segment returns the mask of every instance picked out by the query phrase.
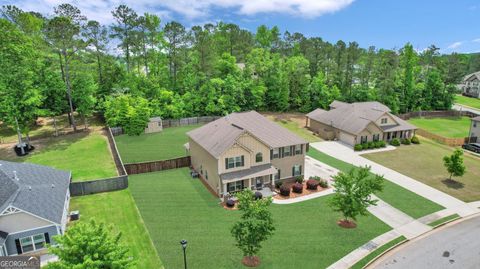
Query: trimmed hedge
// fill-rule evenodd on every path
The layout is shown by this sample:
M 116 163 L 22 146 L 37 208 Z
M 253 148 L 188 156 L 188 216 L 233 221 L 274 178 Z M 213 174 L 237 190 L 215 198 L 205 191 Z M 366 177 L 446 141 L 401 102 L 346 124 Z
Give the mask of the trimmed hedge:
M 357 144 L 354 146 L 354 150 L 357 151 L 362 151 L 363 150 L 363 146 L 361 144 Z
M 300 184 L 303 183 L 304 179 L 302 176 L 298 176 L 295 178 L 295 182 L 300 183 Z
M 401 143 L 405 145 L 410 145 L 411 143 L 410 139 L 406 138 L 405 138 L 401 140 Z
M 397 138 L 395 138 L 389 143 L 393 146 L 397 146 L 397 147 L 401 145 L 399 144 L 401 144 L 399 139 Z
M 411 139 L 411 143 L 416 144 L 420 144 L 420 141 L 417 136 L 413 136 Z
M 303 184 L 297 182 L 293 184 L 292 187 L 292 191 L 295 193 L 302 193 L 303 191 Z
M 381 140 L 374 142 L 375 141 L 371 141 L 367 143 L 359 144 L 354 145 L 354 150 L 356 151 L 360 151 L 368 149 L 381 148 L 386 147 L 386 142 L 382 140 Z
M 280 187 L 280 194 L 283 196 L 289 196 L 290 194 L 290 188 L 286 186 L 288 185 L 283 184 Z
M 320 182 L 314 179 L 309 179 L 308 181 L 307 179 L 306 185 L 307 189 L 312 190 L 317 190 L 319 183 Z
M 328 188 L 328 181 L 324 179 L 321 179 L 319 182 L 320 187 L 324 188 Z

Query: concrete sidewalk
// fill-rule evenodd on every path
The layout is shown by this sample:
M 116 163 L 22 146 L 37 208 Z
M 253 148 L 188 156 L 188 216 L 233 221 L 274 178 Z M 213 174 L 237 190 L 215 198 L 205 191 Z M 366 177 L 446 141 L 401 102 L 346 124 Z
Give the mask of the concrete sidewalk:
M 473 207 L 456 198 L 409 177 L 367 159 L 355 153 L 350 147 L 335 141 L 327 141 L 323 142 L 318 142 L 310 144 L 314 148 L 342 161 L 358 166 L 370 166 L 372 172 L 383 176 L 388 180 L 401 186 L 444 207 L 453 210 L 461 216 L 467 216 L 478 212 L 478 208 Z

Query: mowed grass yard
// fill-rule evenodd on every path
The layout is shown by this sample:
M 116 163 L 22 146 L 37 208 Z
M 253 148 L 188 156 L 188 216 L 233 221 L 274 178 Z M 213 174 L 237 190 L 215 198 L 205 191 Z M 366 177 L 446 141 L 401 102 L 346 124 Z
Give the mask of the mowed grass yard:
M 112 233 L 122 232 L 121 243 L 127 246 L 130 250 L 130 255 L 136 259 L 136 264 L 135 268 L 140 269 L 159 269 L 163 267 L 144 224 L 137 209 L 129 189 L 125 190 L 71 198 L 70 210 L 80 210 L 80 221 L 84 222 L 94 218 L 98 222 L 102 222 L 112 227 Z
M 192 125 L 188 126 L 164 128 L 162 132 L 148 134 L 144 134 L 137 136 L 120 135 L 115 137 L 116 144 L 123 162 L 126 163 L 145 162 L 150 161 L 171 159 L 184 156 L 186 155 L 186 151 L 183 145 L 188 141 L 187 132 L 202 126 L 200 125 Z
M 468 153 L 464 153 L 464 163 L 466 167 L 466 173 L 463 177 L 453 178 L 459 183 L 453 183 L 446 180 L 449 176 L 443 164 L 443 157 L 447 155 L 451 155 L 454 149 L 426 139 L 421 139 L 421 145 L 400 146 L 396 150 L 362 155 L 362 156 L 387 167 L 418 180 L 439 190 L 447 193 L 466 202 L 468 202 L 480 200 L 480 158 Z
M 0 149 L 0 153 L 1 159 L 20 162 L 27 162 L 50 166 L 59 169 L 72 171 L 72 175 L 73 181 L 79 181 L 96 179 L 113 177 L 117 175 L 117 170 L 108 146 L 108 142 L 106 137 L 100 133 L 96 132 L 77 132 L 79 133 L 65 135 L 32 141 L 31 144 L 37 148 L 29 154 L 23 157 L 17 157 L 13 152 L 12 147 L 4 147 Z
M 384 180 L 384 188 L 382 192 L 375 194 L 381 199 L 410 216 L 416 219 L 443 209 L 443 207 L 402 187 L 386 179 Z M 346 172 L 355 167 L 355 166 L 332 157 L 311 147 L 307 155 L 333 167 L 341 171 Z
M 267 118 L 273 121 L 283 127 L 287 129 L 296 134 L 310 143 L 322 141 L 323 140 L 319 137 L 315 135 L 309 130 L 303 127 L 299 121 L 298 120 L 286 119 L 279 119 L 273 116 L 267 116 Z
M 456 95 L 455 98 L 455 103 L 459 103 L 457 104 L 468 106 L 473 108 L 480 109 L 480 99 L 476 98 L 469 97 L 460 95 Z
M 234 222 L 239 219 L 240 213 L 223 209 L 219 204 L 219 199 L 212 196 L 198 179 L 191 179 L 187 168 L 130 176 L 130 189 L 151 236 L 158 253 L 166 268 L 183 268 L 183 254 L 179 242 L 183 239 L 188 240 L 187 255 L 189 268 L 207 269 L 212 268 L 220 269 L 245 268 L 241 263 L 242 253 L 236 246 L 230 230 Z M 354 229 L 343 229 L 335 223 L 341 216 L 327 205 L 328 196 L 289 205 L 271 205 L 276 231 L 272 238 L 265 242 L 259 255 L 262 261 L 260 268 L 325 268 L 353 250 L 379 235 L 390 230 L 388 226 L 370 214 L 358 219 L 358 227 Z
M 461 138 L 468 137 L 470 125 L 471 121 L 469 117 L 446 117 L 444 118 L 413 118 L 409 120 L 409 122 L 420 128 L 425 130 L 445 137 L 454 138 Z

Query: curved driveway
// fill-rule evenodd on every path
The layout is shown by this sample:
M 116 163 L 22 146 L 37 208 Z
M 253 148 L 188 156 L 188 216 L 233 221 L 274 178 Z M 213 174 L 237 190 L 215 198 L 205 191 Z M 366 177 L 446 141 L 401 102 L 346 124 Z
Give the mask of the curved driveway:
M 434 269 L 452 268 L 467 269 L 480 268 L 480 215 L 458 223 L 446 226 L 430 234 L 416 240 L 409 242 L 381 258 L 368 267 L 370 269 L 402 269 L 404 268 L 413 269 L 436 268 Z

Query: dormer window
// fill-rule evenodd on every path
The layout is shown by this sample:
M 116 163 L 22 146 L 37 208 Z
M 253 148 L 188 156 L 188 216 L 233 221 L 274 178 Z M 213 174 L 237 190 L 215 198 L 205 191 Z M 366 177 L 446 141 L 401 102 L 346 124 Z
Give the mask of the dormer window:
M 388 121 L 388 119 L 386 118 L 382 118 L 381 120 L 381 124 L 386 124 Z

